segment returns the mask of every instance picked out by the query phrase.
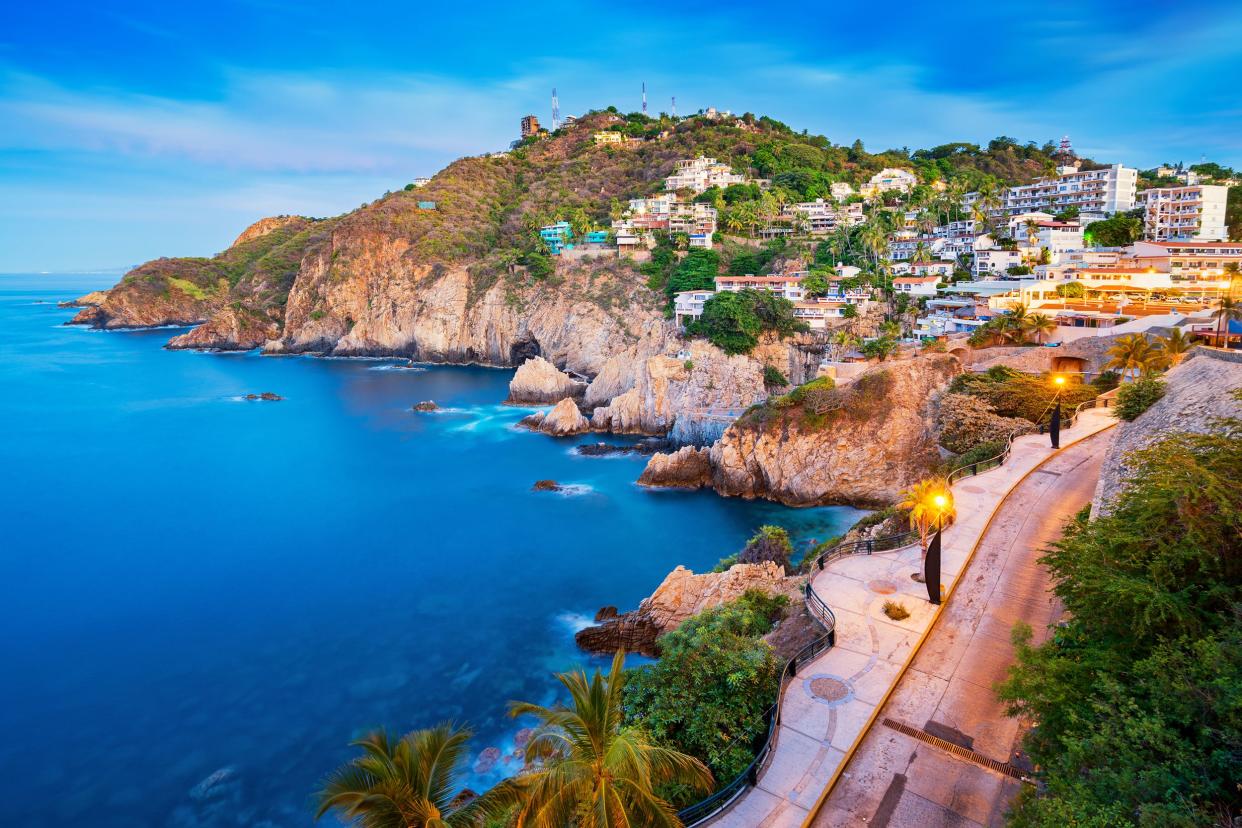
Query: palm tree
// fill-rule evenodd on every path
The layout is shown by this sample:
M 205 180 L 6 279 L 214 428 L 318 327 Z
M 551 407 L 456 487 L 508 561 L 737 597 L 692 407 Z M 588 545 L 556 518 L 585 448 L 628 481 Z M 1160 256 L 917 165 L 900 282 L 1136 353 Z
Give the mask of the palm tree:
M 474 803 L 456 808 L 452 804 L 454 770 L 465 757 L 471 732 L 446 722 L 434 728 L 410 732 L 393 744 L 382 729 L 351 743 L 364 752 L 328 775 L 317 795 L 319 806 L 316 819 L 335 809 L 344 820 L 356 821 L 362 828 L 450 828 L 473 825 L 477 807 Z
M 954 513 L 952 493 L 947 480 L 938 478 L 928 478 L 917 483 L 900 493 L 897 508 L 909 512 L 909 520 L 919 533 L 922 550 L 926 553 L 932 531 L 941 529 Z
M 1039 313 L 1034 313 L 1026 316 L 1023 326 L 1027 332 L 1033 333 L 1036 337 L 1036 341 L 1043 344 L 1045 335 L 1055 332 L 1057 325 L 1056 321 L 1045 314 Z
M 1114 345 L 1106 351 L 1111 360 L 1104 366 L 1109 369 L 1119 369 L 1123 378 L 1150 374 L 1161 366 L 1164 356 L 1162 349 L 1154 345 L 1143 335 L 1138 333 L 1118 337 Z
M 570 694 L 571 705 L 547 707 L 521 702 L 510 703 L 511 716 L 534 715 L 541 723 L 525 748 L 528 771 L 501 783 L 483 796 L 488 813 L 502 814 L 512 809 L 511 824 L 517 828 L 627 828 L 641 826 L 681 827 L 675 809 L 655 792 L 662 785 L 679 782 L 704 793 L 712 788 L 712 774 L 699 760 L 674 750 L 650 744 L 643 731 L 623 726 L 622 694 L 624 683 L 624 654 L 618 652 L 606 677 L 596 670 L 590 680 L 582 670 L 556 675 Z
M 1185 355 L 1195 345 L 1193 336 L 1187 336 L 1181 328 L 1173 328 L 1168 335 L 1157 338 L 1157 342 L 1170 365 L 1177 365 L 1184 359 Z
M 1242 321 L 1242 302 L 1227 296 L 1219 300 L 1218 307 L 1214 314 L 1217 321 L 1216 339 L 1219 347 L 1227 347 L 1228 343 L 1227 336 L 1229 323 L 1235 321 Z

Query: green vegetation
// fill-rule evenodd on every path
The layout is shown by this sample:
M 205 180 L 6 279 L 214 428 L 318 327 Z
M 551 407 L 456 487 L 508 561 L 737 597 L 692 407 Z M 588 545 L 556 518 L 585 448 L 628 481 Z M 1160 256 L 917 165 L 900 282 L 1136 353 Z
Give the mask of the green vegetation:
M 1092 243 L 1107 247 L 1115 247 L 1128 245 L 1138 240 L 1142 233 L 1142 219 L 1127 215 L 1117 215 L 1108 219 L 1091 223 L 1085 229 L 1085 235 L 1090 237 Z
M 1242 615 L 1242 489 L 1236 485 L 1242 465 L 1242 421 L 1228 420 L 1206 435 L 1175 434 L 1131 455 L 1126 464 L 1137 472 L 1106 515 L 1091 521 L 1086 509 L 1044 558 L 1066 610 L 1063 624 L 1044 645 L 1030 646 L 1030 628 L 1017 630 L 1018 662 L 999 691 L 1011 714 L 1027 716 L 1039 725 L 1026 736 L 1026 750 L 1041 776 L 1042 786 L 1022 791 L 1009 823 L 1018 828 L 1042 826 L 1195 826 L 1232 824 L 1242 806 Z
M 781 371 L 773 366 L 769 365 L 765 365 L 763 371 L 763 376 L 765 385 L 771 387 L 788 387 L 789 381 Z
M 808 430 L 821 430 L 839 418 L 862 421 L 881 413 L 894 383 L 893 377 L 886 370 L 871 370 L 843 389 L 837 389 L 831 377 L 821 377 L 804 384 L 783 395 L 770 398 L 763 403 L 751 407 L 736 423 L 741 427 L 763 428 L 774 422 L 793 424 Z
M 739 292 L 720 292 L 708 299 L 700 318 L 686 327 L 687 334 L 703 337 L 729 354 L 749 353 L 758 343 L 760 335 L 771 332 L 782 338 L 807 329 L 806 325 L 794 318 L 792 302 L 766 291 L 743 290 Z
M 763 525 L 751 538 L 738 556 L 738 562 L 752 564 L 772 561 L 784 567 L 789 572 L 792 568 L 791 560 L 794 551 L 787 531 L 783 527 L 772 525 Z
M 1073 281 L 1056 286 L 1056 292 L 1059 297 L 1071 299 L 1083 298 L 1085 295 L 1085 286 L 1080 282 Z
M 410 732 L 393 743 L 381 729 L 351 743 L 363 753 L 336 770 L 325 779 L 319 793 L 317 819 L 334 810 L 344 820 L 365 828 L 450 828 L 475 825 L 478 812 L 475 804 L 453 807 L 454 771 L 467 757 L 470 732 L 446 723 L 431 729 Z
M 1141 377 L 1132 382 L 1124 384 L 1118 391 L 1114 408 L 1117 418 L 1131 422 L 1162 398 L 1165 392 L 1165 382 L 1151 377 Z
M 999 365 L 982 374 L 967 373 L 956 376 L 950 384 L 950 392 L 975 396 L 987 402 L 997 414 L 1007 417 L 1020 417 L 1036 424 L 1049 422 L 1054 400 L 1058 395 L 1063 411 L 1067 413 L 1075 407 L 1098 396 L 1099 390 L 1075 377 L 1069 377 L 1066 384 L 1059 389 L 1052 383 L 1050 375 L 1027 375 Z
M 883 605 L 882 610 L 887 617 L 893 620 L 899 621 L 907 618 L 911 615 L 904 605 L 890 600 L 886 600 Z
M 186 279 L 171 277 L 167 280 L 170 287 L 178 289 L 192 298 L 199 301 L 205 300 L 214 293 L 211 288 L 204 288 Z
M 718 784 L 728 783 L 754 760 L 754 744 L 767 731 L 763 713 L 776 701 L 782 661 L 761 637 L 771 630 L 788 599 L 753 590 L 732 601 L 700 613 L 659 639 L 660 661 L 632 670 L 625 691 L 626 724 L 643 728 L 656 744 L 666 745 L 702 760 L 712 771 Z M 677 805 L 696 801 L 691 791 L 679 787 L 668 789 Z
M 661 795 L 662 790 L 685 791 L 692 797 L 712 789 L 713 777 L 701 761 L 678 751 L 652 742 L 650 729 L 626 723 L 630 692 L 622 653 L 617 654 L 606 677 L 596 670 L 590 678 L 581 670 L 556 675 L 569 695 L 569 703 L 547 707 L 525 702 L 510 703 L 512 717 L 533 716 L 539 723 L 525 749 L 526 771 L 500 783 L 485 794 L 481 805 L 490 815 L 509 815 L 508 822 L 515 825 L 575 826 L 579 828 L 616 828 L 620 826 L 681 826 L 671 806 Z

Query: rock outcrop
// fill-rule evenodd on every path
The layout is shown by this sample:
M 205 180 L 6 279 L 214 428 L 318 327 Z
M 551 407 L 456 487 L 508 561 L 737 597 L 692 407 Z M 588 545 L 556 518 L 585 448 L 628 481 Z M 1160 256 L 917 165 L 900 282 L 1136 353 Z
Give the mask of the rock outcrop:
M 712 468 L 708 449 L 691 446 L 685 446 L 669 454 L 660 453 L 653 455 L 638 480 L 638 484 L 646 486 L 695 489 L 710 485 L 712 480 Z
M 1133 421 L 1120 423 L 1103 461 L 1093 501 L 1093 513 L 1108 513 L 1109 504 L 1119 493 L 1134 470 L 1126 460 L 1131 453 L 1177 432 L 1207 433 L 1215 429 L 1215 421 L 1224 418 L 1242 418 L 1242 403 L 1234 393 L 1242 387 L 1242 353 L 1196 348 L 1191 350 L 1184 361 L 1162 377 L 1166 385 L 1164 396 Z
M 522 419 L 519 423 L 524 427 L 554 436 L 571 436 L 584 433 L 590 430 L 590 424 L 581 413 L 573 399 L 567 398 L 561 400 L 548 412 L 537 412 Z
M 249 226 L 233 241 L 229 248 L 236 248 L 251 240 L 265 236 L 279 229 L 291 226 L 302 226 L 309 220 L 300 216 L 286 216 L 267 217 L 260 219 Z
M 762 363 L 745 356 L 730 356 L 707 342 L 696 340 L 688 343 L 684 359 L 662 355 L 647 358 L 636 375 L 633 387 L 615 397 L 606 405 L 595 408 L 591 420 L 593 428 L 615 432 L 657 435 L 668 433 L 680 418 L 691 419 L 708 415 L 730 421 L 748 407 L 766 398 Z
M 737 564 L 725 572 L 696 574 L 680 565 L 671 572 L 650 597 L 642 601 L 637 609 L 606 620 L 601 624 L 583 629 L 574 636 L 579 646 L 591 652 L 611 653 L 621 649 L 650 656 L 657 655 L 656 640 L 660 635 L 674 629 L 687 619 L 700 612 L 738 597 L 749 589 L 759 589 L 770 593 L 787 591 L 789 585 L 783 567 L 771 562 L 760 564 Z
M 519 366 L 510 382 L 507 403 L 518 404 L 549 404 L 568 398 L 578 398 L 585 392 L 586 384 L 575 380 L 543 357 L 538 356 L 528 359 Z
M 65 308 L 83 308 L 91 306 L 97 306 L 101 304 L 106 300 L 108 293 L 106 290 L 98 290 L 87 293 L 73 300 L 58 303 L 58 307 Z
M 216 312 L 209 320 L 184 334 L 171 338 L 166 347 L 173 349 L 200 349 L 242 351 L 257 348 L 280 334 L 280 326 L 278 321 L 244 308 L 225 307 Z
M 1035 430 L 1034 424 L 1023 418 L 1002 416 L 995 413 L 995 409 L 985 400 L 966 394 L 944 393 L 939 400 L 938 430 L 940 435 L 939 443 L 947 450 L 958 455 L 984 443 L 1007 442 L 1010 437 L 1029 433 Z
M 760 497 L 800 506 L 838 503 L 873 506 L 890 504 L 901 490 L 935 471 L 940 458 L 937 446 L 935 397 L 960 370 L 958 359 L 948 355 L 927 355 L 908 360 L 881 364 L 861 376 L 845 388 L 823 393 L 819 399 L 791 403 L 788 398 L 772 401 L 737 421 L 710 450 L 713 487 L 722 494 L 752 498 Z

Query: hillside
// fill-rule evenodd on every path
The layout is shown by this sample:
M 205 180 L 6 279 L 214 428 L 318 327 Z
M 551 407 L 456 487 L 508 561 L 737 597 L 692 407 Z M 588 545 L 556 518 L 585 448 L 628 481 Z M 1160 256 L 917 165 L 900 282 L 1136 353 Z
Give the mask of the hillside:
M 171 341 L 170 346 L 362 355 L 406 355 L 420 359 L 512 365 L 528 354 L 545 353 L 564 367 L 594 375 L 608 354 L 633 345 L 661 320 L 662 298 L 630 262 L 609 257 L 553 265 L 537 239 L 537 227 L 564 218 L 579 228 L 607 227 L 628 199 L 658 193 L 677 160 L 707 154 L 774 183 L 767 194 L 745 186 L 735 192 L 704 195 L 739 211 L 747 199 L 784 201 L 822 197 L 834 180 L 857 184 L 887 165 L 914 168 L 927 180 L 960 181 L 962 188 L 988 180 L 1029 180 L 1048 170 L 1051 150 L 997 138 L 986 148 L 959 143 L 926 151 L 867 153 L 857 141 L 847 148 L 763 117 L 654 119 L 603 111 L 503 155 L 463 158 L 446 167 L 424 187 L 393 192 L 338 218 L 315 220 L 295 216 L 261 220 L 213 258 L 158 259 L 132 270 L 97 306 L 86 307 L 72 322 L 107 328 L 174 324 L 202 326 Z M 595 146 L 596 130 L 614 130 L 648 137 L 619 146 Z M 726 246 L 726 258 L 744 248 Z

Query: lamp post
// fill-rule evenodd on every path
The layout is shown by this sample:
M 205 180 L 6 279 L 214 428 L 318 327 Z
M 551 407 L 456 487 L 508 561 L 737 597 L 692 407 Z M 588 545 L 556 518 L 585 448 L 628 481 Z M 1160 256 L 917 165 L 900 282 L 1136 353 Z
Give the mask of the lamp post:
M 1054 398 L 1054 407 L 1050 424 L 1050 431 L 1051 447 L 1054 449 L 1059 449 L 1059 444 L 1061 421 L 1061 413 L 1060 394 L 1066 382 L 1065 377 L 1061 375 L 1056 375 L 1053 380 L 1056 391 Z
M 948 504 L 948 498 L 943 494 L 937 494 L 931 499 L 935 510 L 933 518 L 936 531 L 931 540 L 924 561 L 924 579 L 928 594 L 930 603 L 937 606 L 941 603 L 940 584 L 942 529 L 945 511 Z

